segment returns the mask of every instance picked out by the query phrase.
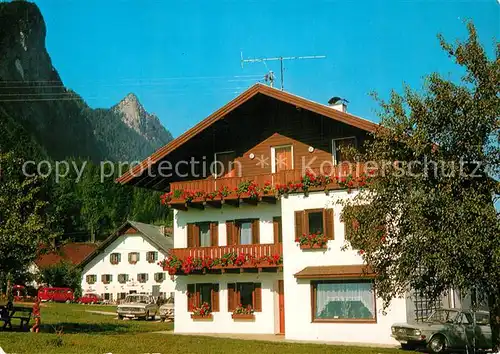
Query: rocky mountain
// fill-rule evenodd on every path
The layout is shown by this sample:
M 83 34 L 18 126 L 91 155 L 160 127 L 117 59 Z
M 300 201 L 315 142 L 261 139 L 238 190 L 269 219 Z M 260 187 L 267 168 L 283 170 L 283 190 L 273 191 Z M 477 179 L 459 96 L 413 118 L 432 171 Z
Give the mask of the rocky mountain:
M 77 157 L 98 161 L 107 159 L 117 161 L 129 161 L 143 158 L 172 139 L 171 135 L 160 123 L 157 117 L 146 112 L 135 96 L 129 95 L 117 105 L 109 109 L 91 109 L 78 94 L 65 86 L 53 65 L 45 46 L 46 29 L 42 14 L 35 4 L 23 1 L 15 1 L 7 3 L 0 2 L 0 150 L 14 149 L 31 154 L 35 152 L 56 159 L 63 159 L 67 157 Z
M 169 141 L 173 139 L 172 135 L 162 126 L 159 119 L 155 114 L 151 114 L 146 111 L 135 94 L 130 93 L 113 108 L 112 111 L 121 115 L 123 122 L 129 127 L 145 138 L 152 146 L 159 147 L 165 144 L 165 141 Z

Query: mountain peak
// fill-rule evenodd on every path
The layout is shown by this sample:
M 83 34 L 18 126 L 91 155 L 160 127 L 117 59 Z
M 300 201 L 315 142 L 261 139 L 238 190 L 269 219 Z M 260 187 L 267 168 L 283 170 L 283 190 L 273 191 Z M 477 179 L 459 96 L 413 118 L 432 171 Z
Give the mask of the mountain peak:
M 139 101 L 138 97 L 133 93 L 129 93 L 116 105 L 111 109 L 116 113 L 120 114 L 122 121 L 130 128 L 134 130 L 149 141 L 154 143 L 154 142 L 158 141 L 158 145 L 161 146 L 162 142 L 172 140 L 172 136 L 161 124 L 157 116 L 147 112 Z

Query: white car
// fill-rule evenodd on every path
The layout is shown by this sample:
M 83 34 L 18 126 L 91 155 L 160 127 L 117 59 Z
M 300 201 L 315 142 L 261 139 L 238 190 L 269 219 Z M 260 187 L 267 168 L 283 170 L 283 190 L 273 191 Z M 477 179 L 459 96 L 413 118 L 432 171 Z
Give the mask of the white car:
M 144 319 L 146 320 L 150 319 L 154 319 L 158 310 L 158 307 L 153 297 L 149 295 L 141 294 L 128 294 L 123 303 L 117 306 L 117 312 L 119 320 L 125 318 L 123 317 L 132 318 Z
M 160 306 L 159 311 L 160 317 L 163 322 L 167 319 L 174 321 L 174 299 L 175 298 L 171 297 L 167 299 L 165 303 Z

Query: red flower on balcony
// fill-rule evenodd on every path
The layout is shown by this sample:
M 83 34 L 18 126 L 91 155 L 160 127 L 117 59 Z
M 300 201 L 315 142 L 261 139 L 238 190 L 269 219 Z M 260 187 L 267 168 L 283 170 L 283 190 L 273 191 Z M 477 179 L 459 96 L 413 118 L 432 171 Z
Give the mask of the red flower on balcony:
M 300 237 L 296 238 L 295 241 L 296 242 L 302 247 L 300 248 L 325 248 L 328 240 L 326 236 L 320 233 L 314 233 L 310 234 L 304 234 Z

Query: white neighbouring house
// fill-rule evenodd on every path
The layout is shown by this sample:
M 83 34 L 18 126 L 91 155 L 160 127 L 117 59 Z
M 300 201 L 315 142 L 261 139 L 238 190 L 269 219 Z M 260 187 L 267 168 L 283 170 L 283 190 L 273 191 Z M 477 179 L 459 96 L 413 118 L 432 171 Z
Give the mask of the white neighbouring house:
M 360 147 L 376 128 L 376 124 L 332 107 L 324 105 L 260 84 L 256 84 L 185 133 L 158 151 L 131 172 L 123 175 L 118 179 L 120 183 L 170 192 L 164 196 L 164 202 L 174 209 L 174 247 L 166 270 L 175 275 L 175 333 L 248 333 L 283 334 L 286 339 L 313 341 L 334 341 L 360 343 L 399 344 L 390 337 L 392 323 L 411 321 L 426 315 L 432 304 L 405 297 L 393 300 L 391 306 L 383 312 L 382 303 L 373 290 L 373 275 L 358 251 L 346 246 L 346 228 L 341 219 L 341 206 L 334 201 L 352 197 L 363 180 L 364 166 L 356 165 L 354 170 L 345 168 L 341 147 L 352 145 Z M 164 160 L 173 165 L 191 160 L 198 161 L 195 167 L 186 165 L 170 177 L 156 173 Z M 302 236 L 321 232 L 328 240 L 323 247 L 308 247 L 296 241 Z M 303 178 L 307 169 L 317 177 L 328 175 L 337 179 L 304 188 Z M 212 310 L 210 316 L 201 317 L 194 314 L 206 302 Z M 237 314 L 239 304 L 253 308 L 253 314 Z M 212 172 L 204 164 L 217 166 Z
M 82 293 L 97 293 L 104 299 L 110 301 L 118 301 L 125 298 L 128 293 L 142 293 L 164 298 L 168 298 L 174 291 L 174 284 L 169 275 L 158 265 L 158 261 L 164 259 L 173 245 L 173 239 L 162 232 L 162 228 L 157 226 L 133 221 L 128 221 L 99 245 L 97 249 L 84 259 L 80 264 L 82 271 Z

